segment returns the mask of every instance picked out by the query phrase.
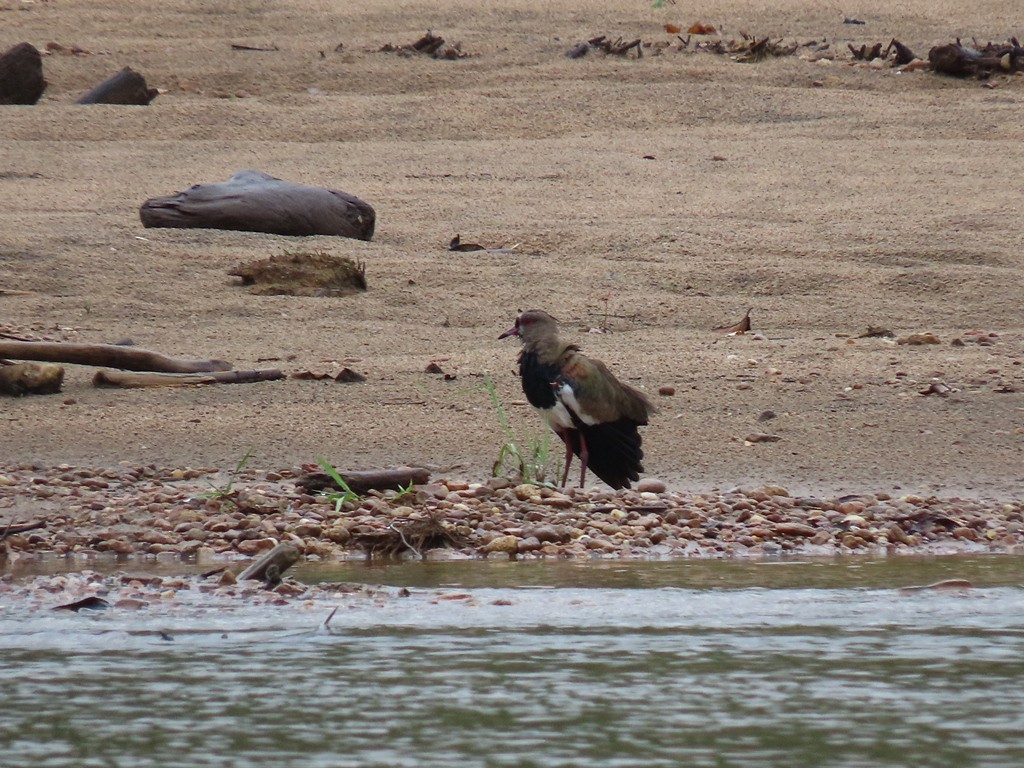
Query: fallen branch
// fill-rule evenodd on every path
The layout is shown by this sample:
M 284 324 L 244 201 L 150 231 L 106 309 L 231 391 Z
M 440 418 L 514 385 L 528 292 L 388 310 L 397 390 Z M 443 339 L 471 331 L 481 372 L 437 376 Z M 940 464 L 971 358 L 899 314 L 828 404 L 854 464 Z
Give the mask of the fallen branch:
M 230 47 L 234 50 L 261 52 L 276 52 L 280 50 L 275 43 L 268 47 L 255 46 L 236 43 L 232 43 Z
M 115 345 L 49 342 L 0 341 L 0 357 L 13 359 L 68 363 L 106 367 L 137 371 L 157 371 L 173 373 L 188 373 L 222 371 L 231 371 L 232 365 L 222 360 L 191 360 L 169 357 L 159 353 L 142 349 Z
M 277 545 L 242 571 L 237 577 L 237 581 L 252 580 L 259 580 L 272 587 L 280 583 L 282 574 L 298 560 L 300 555 L 297 549 L 290 544 L 283 543 Z
M 401 488 L 429 482 L 430 472 L 427 468 L 403 466 L 378 470 L 360 470 L 338 471 L 338 473 L 352 492 L 361 495 L 371 490 L 397 490 Z M 325 490 L 342 490 L 327 473 L 317 471 L 308 473 L 296 479 L 296 486 L 309 494 Z
M 45 528 L 47 524 L 44 520 L 33 523 L 20 525 L 9 524 L 0 533 L 0 541 L 11 535 L 15 535 L 40 529 Z
M 259 369 L 240 371 L 222 371 L 207 373 L 178 374 L 145 372 L 141 373 L 127 373 L 101 370 L 96 373 L 93 379 L 94 386 L 99 387 L 139 388 L 156 387 L 172 387 L 193 386 L 222 383 L 252 383 L 287 378 L 280 369 Z

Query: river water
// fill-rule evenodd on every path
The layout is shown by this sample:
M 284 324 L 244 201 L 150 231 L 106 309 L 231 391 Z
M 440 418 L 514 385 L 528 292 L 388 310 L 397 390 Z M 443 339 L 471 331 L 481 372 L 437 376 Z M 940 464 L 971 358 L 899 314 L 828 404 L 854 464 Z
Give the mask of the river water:
M 1024 559 L 1006 556 L 738 562 L 580 563 L 420 563 L 381 567 L 304 567 L 296 573 L 303 581 L 353 581 L 387 586 L 378 596 L 337 595 L 336 599 L 298 600 L 289 605 L 209 604 L 198 594 L 175 602 L 174 610 L 52 612 L 15 601 L 0 607 L 0 765 L 14 767 L 279 766 L 602 766 L 837 766 L 1023 766 L 1024 754 Z M 904 592 L 897 588 L 951 578 L 970 579 L 973 588 Z

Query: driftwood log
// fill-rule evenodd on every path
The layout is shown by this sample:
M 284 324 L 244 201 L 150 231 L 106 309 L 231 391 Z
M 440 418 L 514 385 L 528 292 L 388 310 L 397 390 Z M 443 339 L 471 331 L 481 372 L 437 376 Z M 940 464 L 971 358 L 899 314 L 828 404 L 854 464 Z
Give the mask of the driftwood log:
M 427 468 L 402 466 L 378 470 L 352 470 L 346 471 L 338 470 L 338 473 L 352 492 L 361 495 L 371 490 L 397 490 L 410 484 L 418 485 L 429 482 L 430 472 Z M 342 490 L 326 472 L 315 471 L 308 473 L 296 479 L 296 486 L 310 493 L 327 490 Z
M 12 47 L 0 56 L 0 105 L 35 105 L 42 95 L 47 85 L 43 75 L 41 54 L 36 48 L 27 42 L 23 42 Z
M 156 371 L 172 373 L 201 373 L 232 370 L 231 364 L 221 360 L 190 360 L 169 357 L 153 351 L 116 345 L 48 342 L 32 342 L 0 340 L 0 358 L 67 363 L 116 368 L 135 371 Z
M 202 228 L 261 232 L 292 236 L 329 235 L 371 240 L 375 226 L 375 211 L 371 206 L 353 195 L 338 190 L 295 183 L 278 179 L 258 170 L 247 169 L 236 172 L 228 181 L 198 184 L 180 193 L 147 199 L 140 208 L 140 219 L 146 228 Z
M 287 376 L 279 369 L 258 369 L 260 370 L 224 371 L 205 373 L 128 373 L 102 370 L 97 372 L 92 380 L 95 387 L 139 388 L 195 386 L 222 383 L 251 383 L 283 379 Z
M 264 581 L 268 586 L 276 586 L 281 580 L 282 574 L 298 560 L 300 555 L 297 549 L 290 544 L 282 543 L 270 550 L 260 557 L 238 574 L 237 581 L 252 580 Z
M 156 88 L 148 88 L 144 77 L 129 67 L 125 67 L 78 98 L 76 104 L 147 105 L 159 94 Z

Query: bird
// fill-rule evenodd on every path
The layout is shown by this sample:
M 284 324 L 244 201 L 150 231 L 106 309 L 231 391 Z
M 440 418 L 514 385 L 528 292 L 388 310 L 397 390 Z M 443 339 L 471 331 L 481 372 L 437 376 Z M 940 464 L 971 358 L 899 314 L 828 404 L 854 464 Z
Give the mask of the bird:
M 601 361 L 584 355 L 577 345 L 564 343 L 559 337 L 557 319 L 543 310 L 532 309 L 518 313 L 514 326 L 499 335 L 499 340 L 518 335 L 523 345 L 518 360 L 522 387 L 528 401 L 564 443 L 566 449 L 562 485 L 566 487 L 571 462 L 574 455 L 579 457 L 581 466 L 580 487 L 584 486 L 588 469 L 613 489 L 630 488 L 643 471 L 642 441 L 637 427 L 648 424 L 649 417 L 656 409 L 643 392 L 619 381 Z

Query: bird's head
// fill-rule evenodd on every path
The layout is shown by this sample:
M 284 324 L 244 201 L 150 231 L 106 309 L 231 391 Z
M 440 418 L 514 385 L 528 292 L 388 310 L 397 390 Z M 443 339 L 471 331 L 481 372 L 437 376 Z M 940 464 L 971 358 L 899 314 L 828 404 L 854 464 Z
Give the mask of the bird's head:
M 543 310 L 534 309 L 525 311 L 521 311 L 517 317 L 513 326 L 501 334 L 498 338 L 502 339 L 512 336 L 519 336 L 524 344 L 528 345 L 549 336 L 555 336 L 557 332 L 557 320 Z

